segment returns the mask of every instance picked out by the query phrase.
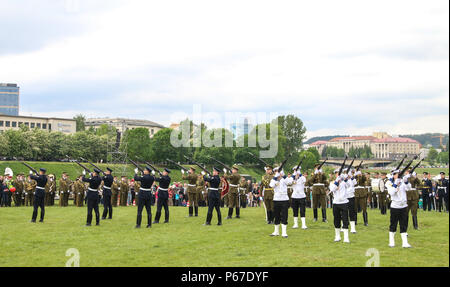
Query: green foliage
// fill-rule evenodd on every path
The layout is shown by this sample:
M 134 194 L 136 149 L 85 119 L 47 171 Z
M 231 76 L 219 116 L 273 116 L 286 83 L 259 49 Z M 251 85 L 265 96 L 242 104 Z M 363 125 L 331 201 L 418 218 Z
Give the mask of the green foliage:
M 148 129 L 144 128 L 134 128 L 136 129 L 127 130 L 124 135 L 123 140 L 126 141 L 127 153 L 129 157 L 134 159 L 138 157 L 146 159 L 150 159 L 151 147 L 151 141 Z
M 300 119 L 294 115 L 290 115 L 284 116 L 278 116 L 277 121 L 286 140 L 283 147 L 286 153 L 286 154 L 290 154 L 294 152 L 298 151 L 302 148 L 303 142 L 305 138 L 306 129 L 301 119 Z
M 368 159 L 373 158 L 373 155 L 370 146 L 365 145 L 363 148 L 357 148 L 351 147 L 349 150 L 348 156 L 351 158 L 359 158 Z
M 150 149 L 149 156 L 151 157 L 146 160 L 157 162 L 164 162 L 168 158 L 172 160 L 177 161 L 181 160 L 178 151 L 178 149 L 171 145 L 170 141 L 170 137 L 172 129 L 166 128 L 157 132 L 150 141 Z
M 324 149 L 324 153 L 326 157 L 338 157 L 340 158 L 345 157 L 345 151 L 344 149 L 340 149 L 335 147 L 327 147 Z
M 449 162 L 449 152 L 447 151 L 448 152 L 443 152 L 439 153 L 438 158 L 437 156 L 437 161 L 438 163 L 442 163 L 447 165 Z
M 77 132 L 81 131 L 85 131 L 85 123 L 86 119 L 84 115 L 80 114 L 78 114 L 72 119 L 76 120 L 76 130 Z
M 433 147 L 431 147 L 429 151 L 428 155 L 426 159 L 431 165 L 434 165 L 437 159 L 439 154 L 435 148 Z

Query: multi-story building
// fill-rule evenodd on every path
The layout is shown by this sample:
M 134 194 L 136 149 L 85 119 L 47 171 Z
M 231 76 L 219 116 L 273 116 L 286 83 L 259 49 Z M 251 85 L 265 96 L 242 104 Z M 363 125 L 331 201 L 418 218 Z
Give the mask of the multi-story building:
M 384 159 L 388 158 L 393 159 L 403 156 L 404 154 L 411 155 L 417 155 L 420 153 L 421 145 L 418 141 L 408 138 L 392 137 L 385 133 L 379 132 L 371 136 L 340 137 L 332 139 L 328 141 L 318 141 L 311 144 L 310 146 L 316 148 L 321 154 L 326 147 L 335 147 L 344 150 L 347 154 L 351 148 L 363 148 L 369 146 L 375 159 Z
M 17 116 L 19 115 L 19 90 L 20 88 L 16 85 L 18 84 L 0 83 L 0 114 L 6 115 Z
M 76 121 L 72 119 L 54 118 L 37 117 L 25 116 L 16 116 L 4 115 L 0 114 L 0 133 L 10 129 L 15 130 L 19 129 L 21 125 L 23 125 L 32 129 L 36 128 L 49 131 L 57 132 L 61 132 L 65 134 L 72 134 L 76 132 Z
M 91 118 L 86 120 L 85 124 L 87 128 L 92 127 L 97 130 L 100 126 L 105 125 L 112 126 L 121 134 L 129 129 L 141 128 L 145 128 L 149 130 L 150 137 L 152 137 L 160 130 L 166 128 L 162 125 L 151 121 L 145 120 L 134 119 L 116 118 Z

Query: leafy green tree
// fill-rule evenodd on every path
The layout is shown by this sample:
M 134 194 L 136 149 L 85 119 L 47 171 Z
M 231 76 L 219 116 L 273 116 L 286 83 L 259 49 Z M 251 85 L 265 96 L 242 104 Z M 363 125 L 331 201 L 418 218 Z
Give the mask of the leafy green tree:
M 149 152 L 150 158 L 147 159 L 150 161 L 156 162 L 158 163 L 165 162 L 167 158 L 176 161 L 180 161 L 179 156 L 178 149 L 173 146 L 170 141 L 170 137 L 171 135 L 172 129 L 166 128 L 159 131 L 151 138 L 150 145 L 150 150 Z
M 437 161 L 440 163 L 447 165 L 449 162 L 449 152 L 447 151 L 445 152 L 443 152 L 439 153 L 438 158 L 437 156 Z
M 86 117 L 80 113 L 73 118 L 76 122 L 76 130 L 77 132 L 81 131 L 85 131 L 85 127 L 86 127 L 85 123 L 86 121 Z
M 290 154 L 294 152 L 298 151 L 302 148 L 303 142 L 306 138 L 305 133 L 306 133 L 306 129 L 301 119 L 294 115 L 290 115 L 284 116 L 284 115 L 277 118 L 278 125 L 280 126 L 282 131 L 285 138 L 284 147 L 286 154 Z
M 126 130 L 123 139 L 126 142 L 126 147 L 128 156 L 133 159 L 137 157 L 142 158 L 149 160 L 150 159 L 151 141 L 148 129 L 144 128 L 134 128 L 136 129 Z
M 438 154 L 437 150 L 433 147 L 431 147 L 428 154 L 427 159 L 427 160 L 432 166 L 436 162 L 438 155 Z

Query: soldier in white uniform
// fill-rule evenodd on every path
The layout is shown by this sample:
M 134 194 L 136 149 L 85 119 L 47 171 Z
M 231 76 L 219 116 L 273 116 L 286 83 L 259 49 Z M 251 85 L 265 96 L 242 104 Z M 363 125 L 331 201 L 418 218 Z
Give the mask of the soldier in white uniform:
M 348 175 L 344 174 L 339 175 L 339 170 L 335 170 L 336 177 L 335 181 L 330 183 L 329 188 L 333 195 L 334 200 L 333 203 L 333 211 L 335 230 L 335 242 L 340 242 L 341 238 L 340 233 L 342 228 L 344 235 L 344 243 L 350 243 L 349 238 L 349 234 L 348 229 L 349 221 L 348 217 L 349 213 L 348 206 L 347 190 L 349 185 Z
M 276 172 L 275 176 L 271 181 L 269 185 L 272 188 L 274 188 L 274 199 L 273 197 L 274 209 L 275 229 L 271 236 L 279 236 L 279 228 L 281 222 L 282 228 L 282 238 L 288 238 L 287 231 L 288 220 L 289 198 L 287 188 L 288 185 L 292 184 L 294 178 L 285 176 L 282 170 L 280 172 Z
M 391 179 L 386 183 L 386 187 L 391 198 L 391 211 L 390 222 L 389 243 L 389 247 L 395 247 L 395 234 L 397 229 L 397 225 L 400 224 L 400 232 L 402 240 L 402 248 L 411 248 L 408 242 L 408 236 L 407 232 L 408 224 L 407 196 L 406 192 L 411 187 L 408 181 L 410 174 L 406 175 L 402 178 L 399 178 L 399 170 L 393 171 Z
M 292 207 L 294 215 L 294 224 L 293 228 L 296 229 L 298 228 L 298 214 L 300 208 L 300 213 L 302 225 L 302 229 L 307 229 L 306 222 L 306 196 L 305 191 L 306 177 L 301 174 L 301 167 L 297 171 L 295 167 L 294 167 L 292 176 L 293 180 L 292 186 L 293 190 L 292 197 L 291 195 L 292 201 Z
M 355 171 L 351 170 L 347 176 L 348 177 L 347 192 L 348 206 L 350 223 L 351 233 L 356 234 L 356 226 L 357 214 L 355 204 L 355 187 L 357 183 L 357 181 L 354 177 Z

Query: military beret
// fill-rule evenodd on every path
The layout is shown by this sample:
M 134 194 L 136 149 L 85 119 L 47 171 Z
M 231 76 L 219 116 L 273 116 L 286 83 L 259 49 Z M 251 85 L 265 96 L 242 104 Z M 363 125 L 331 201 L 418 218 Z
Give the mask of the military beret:
M 221 169 L 220 169 L 216 167 L 212 168 L 219 173 L 221 172 Z
M 167 173 L 171 173 L 171 171 L 167 168 L 164 169 Z
M 108 167 L 106 168 L 109 172 L 113 172 L 113 170 Z
M 445 172 L 440 172 L 441 175 L 445 175 Z

